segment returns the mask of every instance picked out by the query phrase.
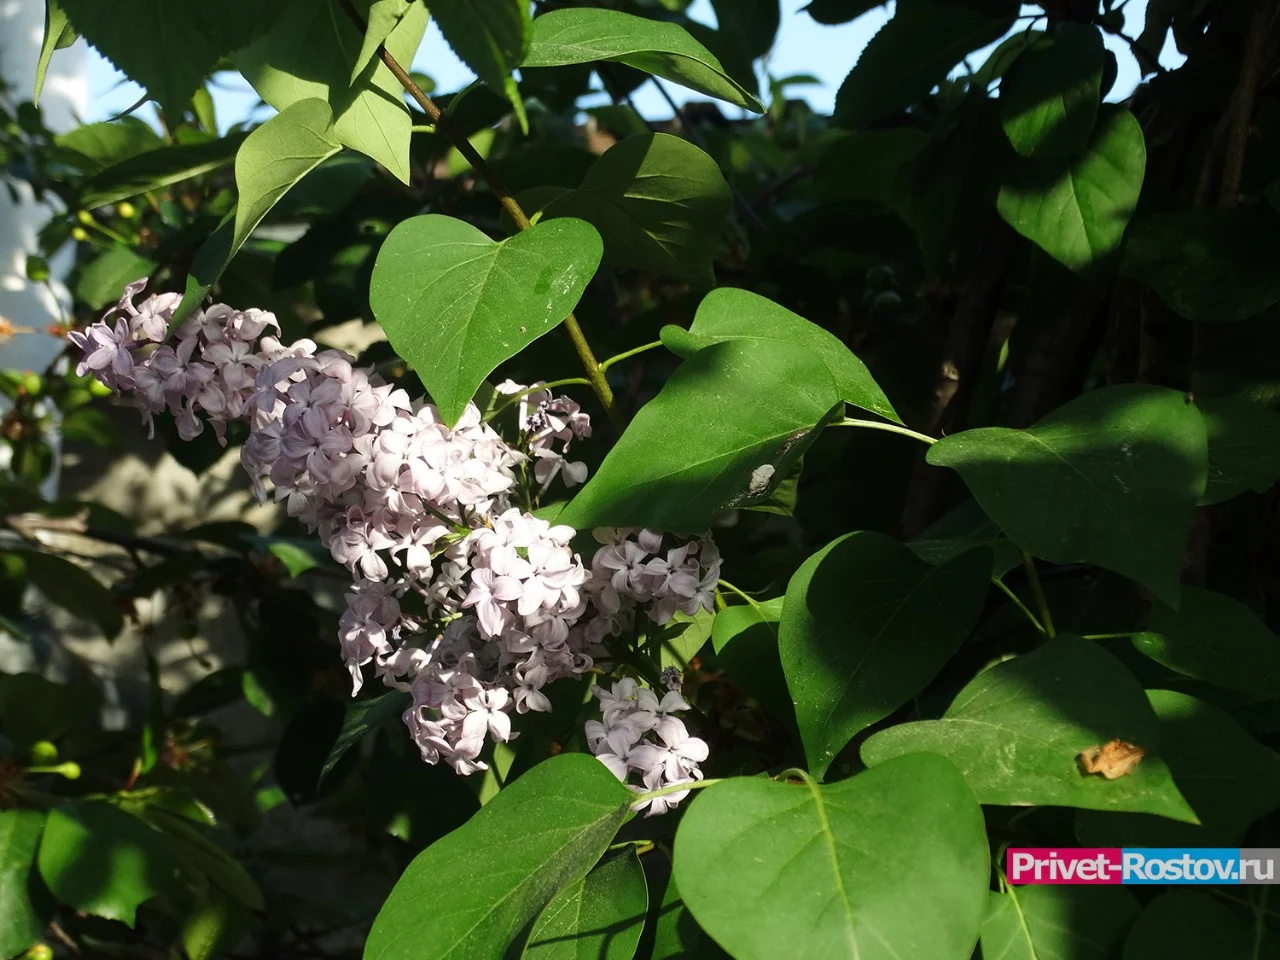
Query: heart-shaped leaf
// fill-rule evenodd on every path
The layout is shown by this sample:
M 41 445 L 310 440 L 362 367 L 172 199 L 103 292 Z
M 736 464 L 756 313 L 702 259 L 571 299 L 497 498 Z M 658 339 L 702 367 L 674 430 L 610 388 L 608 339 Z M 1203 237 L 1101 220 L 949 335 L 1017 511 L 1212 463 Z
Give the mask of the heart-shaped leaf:
M 604 242 L 605 263 L 618 267 L 642 269 L 712 284 L 711 260 L 732 201 L 730 189 L 714 160 L 694 145 L 669 134 L 648 134 L 628 138 L 614 145 L 597 160 L 578 188 L 562 194 L 545 207 L 544 218 L 571 216 L 588 221 L 599 230 Z
M 1178 611 L 1158 602 L 1153 609 L 1147 631 L 1132 636 L 1133 645 L 1141 652 L 1174 671 L 1221 687 L 1274 697 L 1280 696 L 1280 640 L 1248 607 L 1231 597 L 1212 591 L 1188 586 L 1183 588 L 1182 603 Z
M 627 815 L 633 795 L 593 756 L 565 753 L 537 765 L 489 801 L 472 819 L 419 854 L 404 872 L 378 914 L 365 945 L 364 960 L 430 960 L 449 957 L 501 957 L 518 934 L 537 917 L 559 892 L 578 883 L 598 860 Z
M 1121 886 L 1009 885 L 1003 893 L 991 892 L 988 913 L 981 932 L 982 956 L 994 960 L 1114 960 L 1141 909 L 1133 895 Z
M 1069 268 L 1084 272 L 1116 252 L 1136 205 L 1145 175 L 1146 150 L 1141 125 L 1129 111 L 1109 110 L 1100 114 L 1085 150 L 1078 156 L 1066 159 L 1021 159 L 1012 169 L 1000 190 L 996 207 L 1009 225 Z
M 566 508 L 558 521 L 582 529 L 603 526 L 644 526 L 676 532 L 699 532 L 706 529 L 717 512 L 761 501 L 783 479 L 816 435 L 816 428 L 834 416 L 843 405 L 821 358 L 805 347 L 789 343 L 737 339 L 707 346 L 685 361 L 654 399 L 644 406 L 592 478 Z
M 542 912 L 531 933 L 523 957 L 529 960 L 632 960 L 644 925 L 648 904 L 648 892 L 645 875 L 634 847 L 629 847 L 621 854 L 600 863 L 580 881 L 562 890 Z
M 785 722 L 794 720 L 794 709 L 783 671 L 779 651 L 778 626 L 785 598 L 779 597 L 767 601 L 727 607 L 716 615 L 712 633 L 712 641 L 718 665 L 751 696 Z
M 1082 843 L 1092 847 L 1238 847 L 1245 829 L 1258 818 L 1280 806 L 1280 756 L 1260 743 L 1224 711 L 1186 694 L 1165 690 L 1148 690 L 1147 696 L 1160 721 L 1162 754 L 1178 786 L 1202 823 L 1198 826 L 1147 815 L 1079 810 L 1076 816 L 1076 832 Z
M 582 8 L 553 11 L 534 18 L 532 39 L 522 67 L 547 67 L 603 61 L 616 61 L 756 112 L 763 112 L 763 107 L 751 93 L 728 75 L 718 59 L 678 24 L 649 19 L 613 10 Z
M 1161 755 L 1159 723 L 1139 683 L 1114 656 L 1090 642 L 1061 634 L 1038 649 L 986 669 L 959 693 L 942 719 L 902 724 L 876 733 L 862 745 L 861 756 L 870 767 L 907 753 L 939 753 L 955 762 L 982 803 L 1000 805 L 1051 805 L 1150 813 L 1195 823 L 1195 814 L 1177 788 Z M 1077 760 L 1082 751 L 1117 738 L 1144 748 L 1147 752 L 1132 772 L 1113 780 L 1084 775 Z
M 663 328 L 661 335 L 667 348 L 687 359 L 695 351 L 710 344 L 732 340 L 751 340 L 794 343 L 808 348 L 824 361 L 842 400 L 898 423 L 902 421 L 862 361 L 830 332 L 764 297 L 743 289 L 725 287 L 710 291 L 700 304 L 691 327 L 687 330 L 670 325 Z
M 1208 468 L 1203 420 L 1182 392 L 1148 385 L 1119 385 L 1087 392 L 1027 429 L 985 428 L 955 433 L 929 448 L 928 463 L 956 468 L 981 506 L 1015 544 L 1034 555 L 1057 563 L 1092 562 L 1142 582 L 1164 601 L 1176 605 L 1184 545 L 1196 503 L 1203 492 Z
M 432 214 L 404 220 L 390 234 L 379 252 L 371 279 L 370 305 L 397 353 L 413 366 L 447 423 L 455 423 L 485 378 L 499 365 L 560 324 L 572 312 L 602 259 L 601 238 L 589 224 L 569 218 L 542 223 L 497 243 L 475 227 L 458 219 Z
M 933 960 L 968 960 L 973 950 L 986 907 L 989 857 L 981 811 L 957 770 L 941 757 L 922 755 L 900 759 L 832 785 L 797 784 L 737 777 L 703 791 L 682 819 L 675 842 L 675 878 L 685 903 L 701 925 L 737 960 L 837 960 L 899 960 L 918 957 Z
M 839 750 L 859 731 L 890 714 L 926 686 L 953 655 L 976 624 L 987 594 L 991 569 L 990 552 L 983 548 L 933 568 L 896 539 L 877 532 L 858 532 L 840 538 L 810 557 L 790 579 L 779 629 L 779 648 L 810 770 L 821 778 Z

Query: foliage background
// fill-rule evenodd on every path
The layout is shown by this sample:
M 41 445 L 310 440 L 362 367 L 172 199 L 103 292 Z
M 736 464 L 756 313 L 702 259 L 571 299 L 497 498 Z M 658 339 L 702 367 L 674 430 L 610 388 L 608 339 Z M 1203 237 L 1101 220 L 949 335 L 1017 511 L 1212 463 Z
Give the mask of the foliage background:
M 722 645 L 694 626 L 679 636 L 720 776 L 774 773 L 804 762 L 835 791 L 891 790 L 890 757 L 927 748 L 959 767 L 893 767 L 918 793 L 982 801 L 986 820 L 959 827 L 922 805 L 911 833 L 920 851 L 961 850 L 950 874 L 870 877 L 896 895 L 869 918 L 900 931 L 913 898 L 968 916 L 965 895 L 991 888 L 979 946 L 984 956 L 1184 956 L 1201 938 L 1212 956 L 1269 956 L 1271 915 L 1261 894 L 1012 889 L 976 868 L 965 830 L 977 829 L 997 862 L 1003 845 L 1178 843 L 1271 846 L 1280 781 L 1275 755 L 1274 492 L 1280 462 L 1274 338 L 1276 220 L 1274 3 L 1155 2 L 1128 38 L 1148 77 L 1120 106 L 1101 105 L 1117 74 L 1099 39 L 1133 25 L 1115 10 L 1055 1 L 1019 23 L 1053 42 L 1021 32 L 973 72 L 955 66 L 1004 34 L 1022 8 L 985 0 L 905 3 L 857 63 L 829 118 L 789 97 L 784 77 L 760 88 L 751 65 L 772 43 L 772 4 L 717 5 L 719 31 L 681 20 L 680 2 L 616 4 L 643 17 L 683 22 L 768 109 L 758 119 L 697 101 L 656 130 L 711 158 L 681 215 L 688 232 L 673 255 L 613 247 L 576 311 L 601 358 L 657 339 L 665 324 L 690 327 L 710 280 L 765 296 L 830 331 L 864 361 L 907 426 L 946 441 L 929 452 L 889 431 L 826 430 L 764 509 L 729 511 L 716 522 L 728 580 L 774 608 Z M 7 374 L 4 629 L 40 652 L 78 632 L 142 638 L 116 723 L 102 724 L 93 677 L 6 676 L 0 698 L 4 745 L 3 896 L 11 899 L 4 949 L 125 956 L 360 956 L 375 913 L 414 855 L 468 820 L 499 791 L 497 776 L 467 782 L 417 761 L 390 708 L 353 722 L 332 634 L 345 577 L 294 527 L 269 511 L 239 518 L 245 484 L 209 435 L 185 445 L 162 425 L 157 440 L 185 470 L 206 522 L 190 525 L 137 506 L 146 489 L 91 482 L 127 449 L 140 450 L 135 422 L 64 369 Z M 248 130 L 218 124 L 210 95 L 161 94 L 153 66 L 129 67 L 163 99 L 162 136 L 132 119 L 52 137 L 22 90 L 8 91 L 1 145 L 6 172 L 66 204 L 27 261 L 31 278 L 64 242 L 77 242 L 75 323 L 91 320 L 136 275 L 179 290 L 237 196 L 235 158 Z M 511 229 L 479 176 L 439 131 L 416 131 L 402 179 L 349 149 L 287 192 L 217 280 L 220 300 L 275 310 L 288 334 L 344 345 L 420 394 L 416 374 L 375 335 L 368 288 L 381 244 L 399 222 L 422 212 L 450 214 L 499 237 Z M 621 64 L 596 69 L 613 102 L 579 112 L 591 67 L 526 68 L 519 77 L 530 132 L 524 134 L 500 86 L 437 98 L 531 211 L 582 183 L 598 154 L 654 131 L 626 100 L 647 78 Z M 669 881 L 676 818 L 625 827 L 621 839 L 641 839 L 649 909 L 637 956 L 719 956 L 705 926 L 736 956 L 780 954 L 810 929 L 793 904 L 742 941 L 743 916 L 704 903 L 688 912 Z M 785 593 L 780 634 L 808 638 L 823 666 L 856 675 L 843 643 L 876 622 L 885 568 L 925 581 L 939 572 L 938 607 L 880 627 L 893 642 L 853 709 L 795 695 L 806 660 L 769 626 Z M 1166 745 L 1102 800 L 1095 779 L 1037 788 L 1036 754 L 1010 784 L 988 770 L 1025 725 L 1041 722 L 1068 752 L 1121 735 Z M 990 742 L 955 742 L 936 722 L 992 677 L 1035 694 L 1022 713 L 995 714 L 1001 734 Z M 656 396 L 680 364 L 679 340 L 663 335 L 671 350 L 642 353 L 611 373 L 620 408 L 631 414 Z M 523 382 L 579 375 L 574 353 L 553 333 L 498 369 Z M 705 805 L 734 803 L 715 787 L 686 814 L 692 862 L 732 863 Z M 512 781 L 546 755 L 578 749 L 572 722 L 530 730 L 503 776 Z M 885 826 L 893 808 L 874 797 L 850 799 L 853 836 L 903 842 Z M 55 432 L 68 458 L 61 503 L 41 502 Z M 159 653 L 190 642 L 186 682 L 163 690 Z M 1065 433 L 967 434 L 984 427 L 1027 428 L 1069 404 Z M 836 712 L 847 730 L 813 749 L 813 710 Z M 868 3 L 826 0 L 805 15 L 852 21 Z M 36 854 L 33 808 L 67 820 Z M 708 878 L 676 865 L 686 898 L 735 871 Z M 911 677 L 926 639 L 943 653 L 932 674 Z M 594 472 L 610 443 L 602 410 L 592 409 L 603 435 L 586 449 Z M 979 439 L 1026 469 L 1007 483 Z M 1171 71 L 1154 60 L 1170 36 L 1187 61 Z M 137 21 L 100 44 L 146 41 Z M 756 608 L 729 595 L 719 624 Z M 226 662 L 207 670 L 205 650 L 216 635 Z M 355 749 L 333 752 L 342 729 L 362 734 Z M 1027 450 L 1057 446 L 1070 471 Z M 676 174 L 696 168 L 683 151 L 667 162 Z M 1143 462 L 1107 459 L 1139 443 Z M 917 956 L 969 955 L 918 944 Z

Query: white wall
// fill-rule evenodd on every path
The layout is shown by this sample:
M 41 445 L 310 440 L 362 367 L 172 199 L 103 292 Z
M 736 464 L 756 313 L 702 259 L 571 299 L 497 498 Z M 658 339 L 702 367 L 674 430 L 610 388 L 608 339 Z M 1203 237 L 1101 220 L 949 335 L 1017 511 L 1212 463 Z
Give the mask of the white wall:
M 19 334 L 0 344 L 0 368 L 42 370 L 61 350 L 61 342 L 45 334 L 46 326 L 61 319 L 61 310 L 44 284 L 30 284 L 25 277 L 25 255 L 37 252 L 36 235 L 54 213 L 48 205 L 36 203 L 27 184 L 14 182 L 20 200 L 15 205 L 6 186 L 0 184 L 0 314 L 15 326 L 34 329 L 35 333 Z M 35 73 L 44 30 L 44 4 L 39 0 L 0 0 L 0 73 L 10 88 L 13 101 L 7 108 L 32 97 Z M 46 124 L 57 133 L 70 129 L 86 111 L 88 99 L 85 77 L 85 49 L 82 41 L 53 55 L 41 101 Z M 55 280 L 64 277 L 72 264 L 72 250 L 68 247 L 50 263 Z M 65 291 L 56 283 L 62 297 L 69 304 Z

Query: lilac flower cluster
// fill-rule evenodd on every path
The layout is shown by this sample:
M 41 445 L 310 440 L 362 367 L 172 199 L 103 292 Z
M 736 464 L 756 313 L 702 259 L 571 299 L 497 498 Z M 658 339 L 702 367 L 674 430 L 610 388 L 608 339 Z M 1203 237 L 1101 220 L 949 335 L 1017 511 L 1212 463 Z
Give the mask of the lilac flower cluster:
M 558 679 L 586 674 L 607 651 L 602 642 L 629 625 L 639 604 L 660 624 L 680 610 L 710 609 L 720 563 L 710 539 L 690 541 L 662 550 L 663 536 L 653 531 L 606 531 L 590 572 L 569 546 L 576 531 L 541 520 L 511 503 L 524 491 L 530 462 L 538 496 L 558 477 L 568 487 L 586 480 L 586 466 L 565 456 L 573 440 L 590 436 L 590 420 L 572 400 L 507 381 L 497 389 L 518 403 L 519 440 L 512 446 L 487 424 L 474 403 L 451 428 L 432 404 L 413 404 L 407 395 L 339 351 L 321 350 L 310 339 L 283 346 L 274 315 L 217 304 L 195 312 L 179 327 L 172 345 L 164 343 L 180 297 L 167 293 L 133 305 L 146 281 L 137 281 L 101 321 L 69 337 L 84 355 L 80 365 L 140 408 L 147 424 L 161 411 L 172 412 L 185 439 L 200 434 L 204 416 L 224 443 L 226 423 L 244 420 L 251 429 L 240 456 L 261 500 L 269 479 L 276 500 L 323 539 L 331 553 L 355 577 L 337 632 L 356 694 L 368 665 L 386 685 L 413 693 L 404 719 L 425 761 L 447 761 L 462 775 L 486 768 L 479 758 L 487 739 L 503 743 L 513 737 L 510 714 L 552 709 L 542 688 Z M 671 750 L 679 729 L 655 716 L 650 727 Z
M 690 736 L 683 722 L 673 715 L 691 708 L 677 689 L 669 690 L 659 699 L 654 691 L 641 687 L 630 677 L 614 682 L 609 691 L 593 685 L 592 692 L 600 704 L 602 721 L 587 721 L 586 735 L 589 748 L 621 782 L 641 793 L 704 779 L 698 764 L 708 758 L 708 745 L 701 739 Z M 688 795 L 689 790 L 679 790 L 644 802 L 646 816 L 658 815 L 675 806 Z M 640 784 L 628 783 L 633 774 L 640 776 Z

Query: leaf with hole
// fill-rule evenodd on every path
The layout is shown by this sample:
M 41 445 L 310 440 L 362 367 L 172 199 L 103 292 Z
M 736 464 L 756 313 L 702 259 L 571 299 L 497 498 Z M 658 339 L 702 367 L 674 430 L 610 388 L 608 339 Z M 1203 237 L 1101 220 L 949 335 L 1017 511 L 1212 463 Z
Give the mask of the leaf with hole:
M 780 342 L 737 339 L 705 346 L 684 362 L 654 399 L 642 408 L 593 476 L 557 520 L 583 530 L 598 526 L 643 526 L 675 532 L 705 531 L 714 516 L 725 510 L 762 501 L 789 471 L 820 430 L 844 406 L 820 356 L 803 346 Z
M 1139 683 L 1114 656 L 1092 643 L 1070 635 L 1060 635 L 1037 649 L 989 667 L 962 689 L 941 719 L 906 723 L 877 732 L 862 744 L 861 758 L 871 767 L 910 753 L 936 753 L 949 758 L 959 768 L 982 804 L 1014 806 L 1061 806 L 1148 813 L 1194 823 L 1196 815 L 1178 789 L 1161 754 L 1160 725 Z M 1147 753 L 1131 774 L 1112 780 L 1082 774 L 1077 757 L 1083 750 L 1117 738 L 1141 746 Z
M 486 377 L 499 365 L 560 324 L 573 311 L 600 261 L 603 245 L 593 226 L 577 219 L 561 219 L 539 224 L 497 243 L 469 223 L 433 213 L 403 221 L 389 234 L 378 255 L 371 280 L 370 301 L 374 313 L 398 354 L 412 364 L 446 422 L 455 424 Z
M 952 434 L 929 448 L 928 463 L 957 469 L 983 510 L 1022 550 L 1055 563 L 1093 563 L 1140 581 L 1168 604 L 1177 604 L 1182 557 L 1195 506 L 1205 488 L 1208 465 L 1203 421 L 1197 409 L 1179 391 L 1147 385 L 1118 385 L 1086 392 L 1027 429 L 983 428 Z
M 778 634 L 781 659 L 793 700 L 810 772 L 821 778 L 836 755 L 857 732 L 882 719 L 922 690 L 952 657 L 976 625 L 988 591 L 992 563 L 987 548 L 980 548 L 933 568 L 897 540 L 877 532 L 857 532 L 837 539 L 809 558 L 790 579 Z
M 534 18 L 532 39 L 522 67 L 547 67 L 603 61 L 615 61 L 758 113 L 764 109 L 755 96 L 728 75 L 718 59 L 678 24 L 649 19 L 613 10 L 580 8 L 552 11 Z
M 627 816 L 633 796 L 596 758 L 581 754 L 562 754 L 540 763 L 497 794 L 466 823 L 419 854 L 400 877 L 375 920 L 364 949 L 364 960 L 430 960 L 448 957 L 500 957 L 523 928 L 534 920 L 559 892 L 578 883 L 595 864 Z M 425 901 L 433 908 L 423 912 Z
M 738 777 L 701 791 L 680 823 L 675 843 L 675 878 L 682 899 L 699 923 L 737 960 L 836 960 L 898 960 L 917 957 L 932 960 L 967 960 L 973 951 L 987 903 L 989 856 L 981 809 L 955 767 L 939 756 L 921 755 L 899 759 L 831 785 L 801 784 Z

